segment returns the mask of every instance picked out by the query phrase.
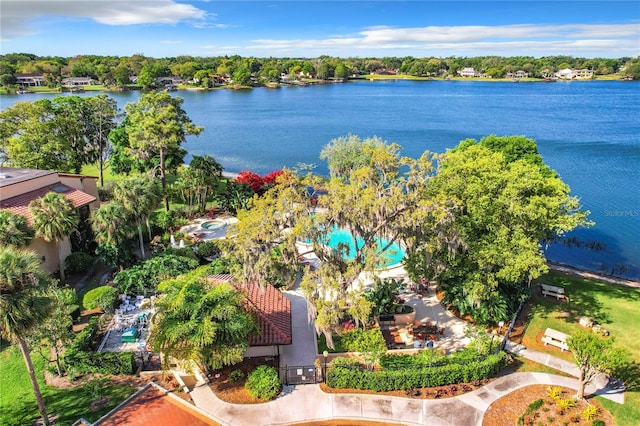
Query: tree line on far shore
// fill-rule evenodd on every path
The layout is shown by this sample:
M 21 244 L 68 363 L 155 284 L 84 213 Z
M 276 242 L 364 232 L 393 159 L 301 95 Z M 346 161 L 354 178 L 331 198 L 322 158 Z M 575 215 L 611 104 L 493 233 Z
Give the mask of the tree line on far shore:
M 241 85 L 260 85 L 279 81 L 282 75 L 303 75 L 325 80 L 334 78 L 347 79 L 387 70 L 416 77 L 457 76 L 460 70 L 469 66 L 494 78 L 499 78 L 520 70 L 525 71 L 533 78 L 543 78 L 563 68 L 592 70 L 595 76 L 616 75 L 626 78 L 640 78 L 640 62 L 638 57 L 604 58 L 587 58 L 567 56 L 549 56 L 537 58 L 530 56 L 502 57 L 498 56 L 462 57 L 424 57 L 343 58 L 327 56 L 313 58 L 264 58 L 233 56 L 201 57 L 183 56 L 164 58 L 153 58 L 138 54 L 130 56 L 109 56 L 85 55 L 68 58 L 56 56 L 39 56 L 27 53 L 11 53 L 0 56 L 0 85 L 7 87 L 16 84 L 15 74 L 20 73 L 42 74 L 48 87 L 58 87 L 64 77 L 89 77 L 106 86 L 123 86 L 132 83 L 131 77 L 136 76 L 136 84 L 143 88 L 152 88 L 156 77 L 177 76 L 203 87 L 214 87 L 217 77 L 226 77 Z

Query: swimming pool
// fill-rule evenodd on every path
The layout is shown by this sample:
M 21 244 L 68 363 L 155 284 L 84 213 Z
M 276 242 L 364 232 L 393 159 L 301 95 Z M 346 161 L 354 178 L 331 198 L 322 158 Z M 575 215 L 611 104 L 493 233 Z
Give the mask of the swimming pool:
M 328 235 L 325 244 L 327 246 L 334 250 L 337 250 L 339 244 L 343 244 L 347 245 L 348 249 L 345 253 L 342 253 L 343 257 L 348 260 L 354 259 L 356 251 L 352 235 L 348 230 L 334 226 Z M 398 243 L 392 243 L 385 252 L 386 261 L 383 267 L 389 267 L 401 263 L 405 256 L 405 251 Z M 383 238 L 376 238 L 379 247 L 386 247 L 389 243 L 389 241 Z M 358 236 L 356 239 L 359 247 L 364 244 L 364 240 Z M 310 244 L 311 240 L 307 240 L 306 243 Z

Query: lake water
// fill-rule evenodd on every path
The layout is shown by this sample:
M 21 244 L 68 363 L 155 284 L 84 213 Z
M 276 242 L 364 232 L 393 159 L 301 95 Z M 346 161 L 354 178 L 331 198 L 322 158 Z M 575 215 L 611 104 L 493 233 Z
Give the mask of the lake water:
M 318 159 L 320 149 L 334 138 L 351 133 L 363 138 L 376 135 L 389 142 L 398 142 L 403 148 L 403 154 L 415 157 L 426 151 L 443 152 L 467 138 L 478 139 L 487 135 L 524 135 L 537 141 L 539 151 L 548 165 L 557 171 L 590 213 L 595 226 L 571 232 L 569 243 L 551 245 L 546 251 L 548 259 L 579 267 L 640 280 L 640 82 L 577 82 L 535 83 L 415 81 L 400 80 L 352 83 L 240 91 L 220 90 L 211 92 L 181 91 L 172 93 L 185 99 L 183 106 L 194 123 L 206 128 L 200 136 L 189 138 L 185 146 L 190 154 L 213 156 L 229 173 L 248 169 L 264 174 L 284 166 L 292 167 L 299 163 L 314 163 L 318 174 L 327 174 L 326 164 Z M 49 95 L 22 95 L 0 97 L 3 109 L 19 100 L 32 100 Z M 138 92 L 111 94 L 121 106 L 140 97 Z

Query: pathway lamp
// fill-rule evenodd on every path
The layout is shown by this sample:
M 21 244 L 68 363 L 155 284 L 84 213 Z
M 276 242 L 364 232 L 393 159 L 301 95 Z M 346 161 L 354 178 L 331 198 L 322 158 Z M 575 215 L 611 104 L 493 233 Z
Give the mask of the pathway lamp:
M 497 330 L 494 329 L 491 334 L 492 334 L 492 336 L 490 344 L 489 353 L 491 353 L 493 348 L 493 343 L 495 338 L 498 334 Z
M 504 326 L 504 321 L 499 321 L 498 324 L 499 328 L 498 333 L 501 334 L 502 327 Z
M 327 350 L 324 350 L 323 352 L 324 364 L 323 379 L 326 384 L 327 363 L 327 361 L 328 355 L 329 355 Z

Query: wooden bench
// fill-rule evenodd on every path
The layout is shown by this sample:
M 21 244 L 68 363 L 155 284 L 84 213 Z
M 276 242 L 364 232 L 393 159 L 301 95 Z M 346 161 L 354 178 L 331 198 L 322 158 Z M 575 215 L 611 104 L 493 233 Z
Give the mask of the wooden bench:
M 565 292 L 565 288 L 545 284 L 541 284 L 541 290 L 543 296 L 549 296 L 554 297 L 558 299 L 568 300 L 568 297 Z
M 542 336 L 542 340 L 545 346 L 548 344 L 558 347 L 563 351 L 566 350 L 570 350 L 565 340 L 570 336 L 566 334 L 556 330 L 549 328 L 547 328 L 543 337 Z

